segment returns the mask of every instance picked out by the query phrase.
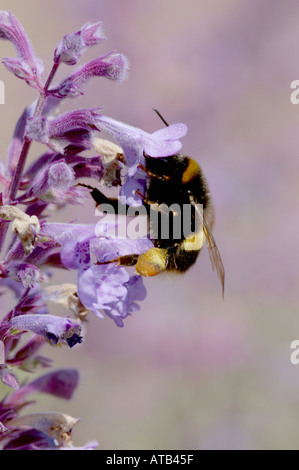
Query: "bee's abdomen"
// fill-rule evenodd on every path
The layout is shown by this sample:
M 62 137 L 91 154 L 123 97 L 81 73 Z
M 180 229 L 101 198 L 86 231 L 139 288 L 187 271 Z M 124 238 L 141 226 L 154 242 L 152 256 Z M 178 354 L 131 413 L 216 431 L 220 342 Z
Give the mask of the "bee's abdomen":
M 173 271 L 177 271 L 182 273 L 187 271 L 197 260 L 199 254 L 199 250 L 195 251 L 185 251 L 180 244 L 174 251 L 173 249 L 169 250 L 169 255 L 166 270 Z

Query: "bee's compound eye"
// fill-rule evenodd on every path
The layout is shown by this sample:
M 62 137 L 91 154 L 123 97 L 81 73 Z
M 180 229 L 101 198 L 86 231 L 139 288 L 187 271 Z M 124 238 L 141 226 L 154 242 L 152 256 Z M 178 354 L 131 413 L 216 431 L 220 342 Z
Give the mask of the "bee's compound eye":
M 166 269 L 167 263 L 167 250 L 162 249 L 154 247 L 151 248 L 143 254 L 139 256 L 138 261 L 136 265 L 136 269 L 137 273 L 143 276 L 154 276 Z

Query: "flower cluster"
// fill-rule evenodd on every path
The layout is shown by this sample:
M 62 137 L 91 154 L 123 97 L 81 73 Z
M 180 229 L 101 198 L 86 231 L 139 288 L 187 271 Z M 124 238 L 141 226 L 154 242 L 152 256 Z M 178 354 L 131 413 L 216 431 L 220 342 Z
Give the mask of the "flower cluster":
M 19 368 L 27 372 L 34 372 L 39 368 L 49 367 L 50 360 L 38 354 L 42 344 L 76 346 L 84 340 L 84 320 L 91 311 L 99 317 L 107 316 L 122 328 L 126 317 L 139 309 L 139 303 L 146 295 L 142 277 L 111 261 L 121 256 L 142 254 L 154 245 L 147 236 L 132 240 L 112 236 L 106 221 L 95 224 L 56 223 L 48 218 L 55 216 L 55 211 L 70 204 L 83 205 L 91 190 L 79 182 L 89 177 L 95 185 L 120 186 L 119 198 L 122 203 L 134 207 L 142 203 L 141 196 L 145 188 L 146 176 L 140 167 L 145 153 L 153 157 L 165 157 L 177 153 L 181 147 L 180 139 L 188 132 L 185 124 L 174 124 L 150 134 L 104 115 L 99 107 L 91 109 L 79 109 L 56 115 L 57 107 L 62 100 L 83 95 L 86 83 L 93 77 L 103 77 L 116 81 L 125 80 L 128 70 L 128 61 L 125 56 L 114 51 L 90 61 L 76 68 L 60 83 L 52 84 L 59 65 L 75 66 L 87 48 L 98 44 L 104 40 L 101 23 L 86 23 L 77 32 L 65 35 L 54 51 L 52 68 L 47 78 L 43 79 L 44 66 L 41 59 L 37 58 L 30 42 L 21 24 L 11 12 L 1 11 L 0 16 L 0 39 L 11 41 L 18 56 L 3 59 L 4 67 L 38 91 L 37 100 L 23 111 L 17 123 L 5 162 L 0 164 L 0 181 L 3 187 L 0 196 L 0 281 L 1 293 L 8 288 L 16 296 L 16 305 L 0 319 L 0 376 L 3 384 L 15 390 L 0 401 L 0 444 L 2 449 L 49 449 L 72 448 L 71 431 L 78 419 L 59 413 L 19 414 L 28 403 L 27 398 L 34 391 L 70 399 L 78 383 L 78 373 L 72 369 L 48 373 L 29 383 L 20 384 L 14 369 Z M 77 272 L 77 284 L 50 285 L 51 271 L 53 267 Z M 38 141 L 45 145 L 44 153 L 30 165 L 25 165 L 32 141 Z M 49 302 L 69 308 L 69 317 L 49 313 Z M 99 138 L 102 130 L 111 135 L 118 145 Z M 84 448 L 93 449 L 98 443 L 87 443 Z M 86 157 L 85 150 L 95 154 Z

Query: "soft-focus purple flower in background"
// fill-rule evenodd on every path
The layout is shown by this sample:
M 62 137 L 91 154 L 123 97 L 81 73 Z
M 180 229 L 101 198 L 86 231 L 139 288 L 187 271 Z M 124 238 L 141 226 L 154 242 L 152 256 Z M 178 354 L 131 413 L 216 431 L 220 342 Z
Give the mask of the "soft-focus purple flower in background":
M 77 369 L 60 369 L 41 376 L 38 378 L 26 384 L 24 384 L 5 399 L 5 404 L 21 405 L 29 395 L 37 392 L 47 393 L 66 399 L 71 399 L 79 383 L 79 375 Z

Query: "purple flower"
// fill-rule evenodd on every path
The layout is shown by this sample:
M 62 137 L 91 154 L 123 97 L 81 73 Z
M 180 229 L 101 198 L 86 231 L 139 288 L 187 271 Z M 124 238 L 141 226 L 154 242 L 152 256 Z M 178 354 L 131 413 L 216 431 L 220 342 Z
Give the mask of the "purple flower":
M 112 264 L 98 266 L 93 266 L 86 270 L 79 272 L 78 285 L 78 295 L 83 305 L 99 317 L 103 318 L 102 312 L 114 320 L 117 326 L 121 327 L 124 326 L 123 319 L 135 311 L 139 310 L 139 306 L 135 302 L 139 300 L 144 300 L 146 293 L 141 276 L 132 276 L 131 278 L 125 268 Z
M 3 59 L 3 63 L 6 67 L 9 70 L 19 78 L 23 79 L 31 86 L 37 88 L 40 92 L 42 89 L 42 85 L 41 78 L 44 68 L 42 61 L 36 57 L 29 40 L 21 24 L 15 16 L 11 12 L 1 11 L 0 14 L 0 38 L 8 40 L 15 46 L 18 56 L 18 58 L 7 58 Z
M 91 266 L 91 259 L 94 258 L 94 262 L 104 262 L 114 259 L 118 257 L 133 254 L 141 254 L 153 247 L 153 243 L 146 237 L 133 239 L 125 238 L 114 238 L 109 235 L 109 228 L 115 228 L 114 224 L 109 225 L 105 220 L 100 222 L 96 225 L 92 224 L 63 224 L 47 223 L 42 226 L 41 231 L 41 236 L 48 237 L 55 241 L 61 245 L 61 258 L 64 265 L 70 269 L 84 270 Z
M 55 345 L 58 343 L 66 343 L 69 347 L 73 347 L 76 344 L 82 342 L 81 329 L 80 323 L 76 320 L 56 316 L 47 314 L 28 314 L 18 316 L 11 319 L 9 324 L 11 328 L 20 330 L 31 331 L 38 335 L 42 336 L 51 344 Z
M 97 44 L 106 38 L 105 37 L 102 32 L 101 23 L 86 23 L 78 32 L 70 34 L 65 35 L 61 42 L 58 45 L 55 51 L 54 55 L 54 59 L 55 63 L 62 62 L 69 65 L 75 65 L 83 54 L 88 46 L 92 46 Z
M 25 136 L 30 140 L 34 140 L 46 144 L 48 147 L 56 152 L 63 154 L 68 145 L 80 146 L 83 149 L 91 148 L 90 139 L 93 131 L 98 130 L 97 123 L 98 109 L 82 109 L 68 112 L 55 118 L 49 119 L 41 115 L 36 116 L 28 119 L 25 131 Z
M 125 268 L 116 266 L 116 264 L 113 263 L 100 266 L 94 265 L 86 270 L 79 270 L 78 287 L 78 295 L 83 305 L 100 317 L 103 317 L 99 311 L 108 305 L 116 299 L 121 300 L 126 293 L 125 283 L 129 281 L 129 275 Z
M 62 245 L 61 260 L 66 267 L 78 270 L 78 287 L 77 291 L 80 301 L 86 309 L 92 311 L 99 317 L 103 317 L 102 311 L 113 319 L 118 326 L 123 326 L 123 318 L 137 310 L 135 300 L 143 300 L 146 296 L 141 277 L 135 276 L 131 277 L 126 269 L 113 262 L 106 264 L 107 261 L 113 260 L 121 256 L 143 253 L 154 245 L 148 238 L 130 239 L 109 238 L 105 233 L 105 224 L 98 223 L 96 227 L 92 225 L 48 224 L 43 227 L 43 234 L 50 236 Z M 141 294 L 138 298 L 138 288 Z M 95 264 L 90 262 L 93 258 Z
M 55 88 L 48 91 L 58 98 L 73 97 L 84 94 L 82 87 L 90 78 L 100 76 L 106 77 L 106 78 L 120 82 L 126 79 L 128 67 L 128 60 L 124 55 L 114 52 L 110 52 L 105 56 L 94 59 L 82 66 L 70 75 Z
M 130 277 L 129 281 L 125 284 L 126 292 L 124 297 L 119 300 L 116 298 L 109 304 L 103 310 L 105 314 L 114 320 L 117 326 L 122 327 L 124 326 L 123 319 L 140 309 L 140 306 L 135 302 L 144 300 L 146 296 L 146 290 L 143 281 L 142 277 L 136 275 Z
M 95 225 L 91 224 L 45 224 L 43 227 L 43 235 L 47 236 L 56 241 L 61 245 L 61 259 L 63 264 L 70 269 L 87 269 L 90 265 L 90 250 L 89 243 L 91 239 L 95 237 Z
M 187 126 L 182 123 L 170 125 L 151 134 L 142 130 L 99 114 L 96 119 L 98 127 L 102 130 L 106 131 L 114 137 L 123 149 L 125 156 L 128 169 L 128 175 L 133 176 L 136 171 L 138 165 L 143 159 L 143 152 L 152 157 L 165 157 L 173 155 L 180 151 L 182 145 L 179 139 L 185 136 L 187 132 Z
M 98 316 L 103 317 L 102 312 L 114 320 L 117 326 L 123 326 L 123 319 L 135 311 L 139 309 L 135 301 L 140 300 L 144 300 L 146 293 L 141 276 L 130 276 L 127 270 L 123 267 L 119 266 L 115 263 L 101 264 L 108 260 L 115 259 L 120 256 L 124 256 L 132 254 L 140 254 L 144 252 L 149 248 L 153 246 L 151 241 L 147 239 L 132 240 L 108 239 L 93 239 L 90 244 L 92 253 L 97 257 L 99 264 L 90 266 L 87 270 L 80 270 L 78 280 L 78 295 L 83 305 Z

